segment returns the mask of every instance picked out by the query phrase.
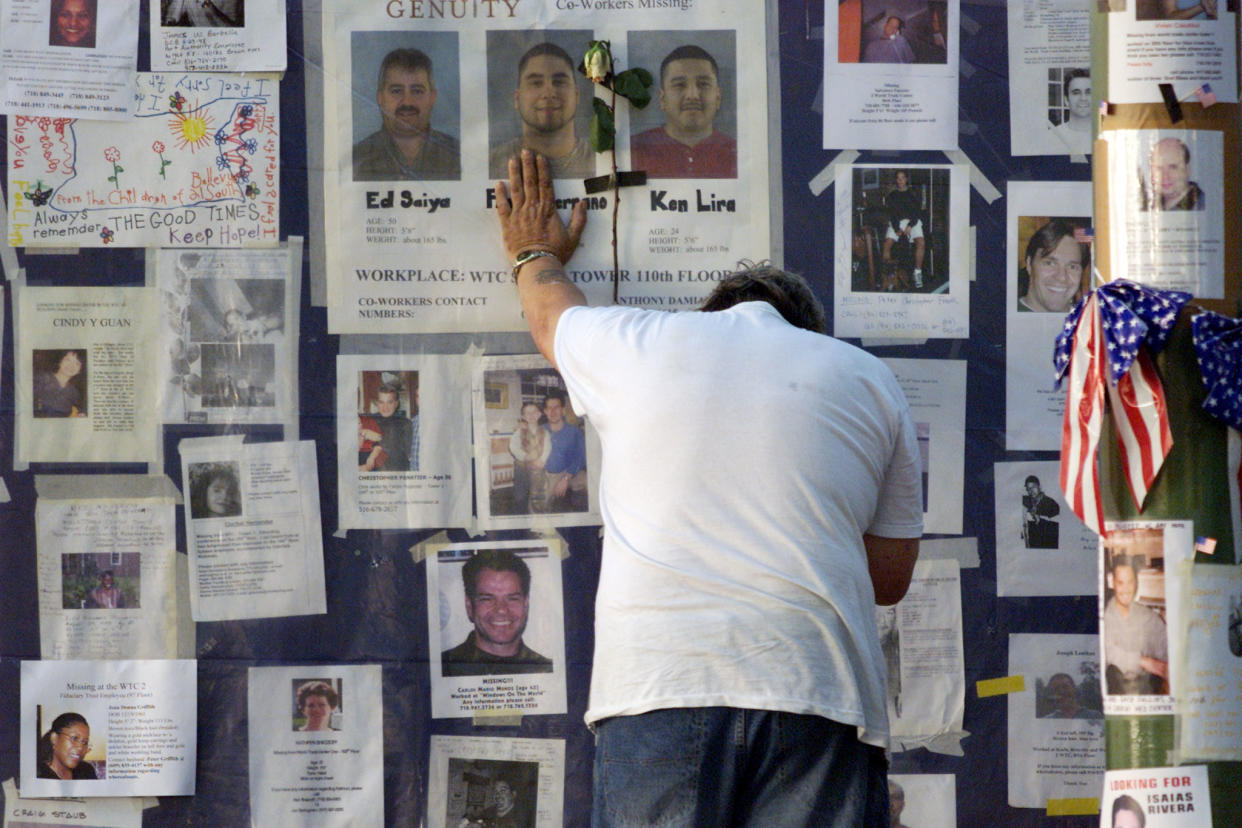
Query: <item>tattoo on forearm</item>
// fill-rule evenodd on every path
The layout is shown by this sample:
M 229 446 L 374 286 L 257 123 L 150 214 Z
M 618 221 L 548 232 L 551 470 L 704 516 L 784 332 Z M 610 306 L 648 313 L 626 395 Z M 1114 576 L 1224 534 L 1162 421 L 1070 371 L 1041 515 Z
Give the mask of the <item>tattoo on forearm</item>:
M 534 282 L 537 284 L 543 284 L 562 283 L 572 285 L 572 281 L 562 269 L 558 268 L 547 268 L 536 273 Z

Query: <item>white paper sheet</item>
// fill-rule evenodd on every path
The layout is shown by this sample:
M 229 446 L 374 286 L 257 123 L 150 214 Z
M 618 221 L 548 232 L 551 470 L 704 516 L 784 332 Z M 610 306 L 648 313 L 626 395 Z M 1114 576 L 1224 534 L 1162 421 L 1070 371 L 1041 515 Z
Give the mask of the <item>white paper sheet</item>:
M 1006 295 L 1006 412 L 1005 449 L 1059 451 L 1066 388 L 1055 389 L 1052 356 L 1055 340 L 1075 302 L 1090 285 L 1091 252 L 1088 246 L 1064 234 L 1092 228 L 1092 191 L 1090 182 L 1010 182 L 1008 187 Z M 1070 288 L 1075 276 L 1075 265 L 1083 266 L 1075 289 Z M 1030 271 L 1035 270 L 1036 283 L 1032 285 Z M 1027 249 L 1032 253 L 1028 269 Z
M 133 111 L 132 83 L 137 65 L 139 6 L 137 0 L 91 4 L 73 1 L 62 4 L 0 0 L 0 112 L 10 113 L 16 121 L 25 118 L 87 118 L 117 122 L 127 120 Z
M 969 185 L 965 165 L 839 165 L 835 176 L 835 248 L 833 334 L 840 337 L 966 338 L 969 333 L 969 280 L 971 270 L 969 244 Z M 917 222 L 901 218 L 894 204 L 903 174 L 921 217 Z M 922 277 L 913 272 L 920 264 L 917 235 L 923 235 Z
M 319 828 L 384 825 L 383 744 L 381 669 L 379 665 L 307 665 L 292 667 L 250 667 L 248 673 L 249 771 L 252 826 L 315 826 Z M 322 721 L 328 730 L 308 729 Z M 305 715 L 314 708 L 315 719 Z
M 956 150 L 958 141 L 958 77 L 960 24 L 958 0 L 950 0 L 936 9 L 926 0 L 864 0 L 848 3 L 825 2 L 823 148 L 914 149 Z M 900 31 L 890 31 L 894 19 L 900 22 Z
M 994 464 L 997 576 L 997 595 L 1004 596 L 1094 595 L 1096 590 L 1098 536 L 1083 524 L 1065 502 L 1059 484 L 1059 461 L 1023 461 Z
M 1104 722 L 1100 708 L 1098 642 L 1096 635 L 1068 634 L 1010 634 L 1009 639 L 1009 676 L 1024 676 L 1024 691 L 1008 694 L 1008 804 L 1013 807 L 1045 808 L 1049 799 L 1093 798 L 1098 796 L 1105 764 Z
M 1096 116 L 1090 87 L 1090 0 L 1023 0 L 1008 3 L 1008 39 L 1011 154 L 1015 156 L 1036 155 L 1090 155 Z
M 1132 817 L 1132 825 L 1142 825 L 1146 828 L 1209 828 L 1213 824 L 1207 768 L 1203 765 L 1184 765 L 1175 767 L 1112 770 L 1105 773 L 1104 791 L 1100 804 L 1100 828 L 1111 828 L 1122 825 L 1122 813 Z M 1114 808 L 1118 809 L 1118 820 L 1114 822 Z M 1127 801 L 1117 804 L 1124 797 Z
M 154 799 L 119 797 L 106 798 L 38 799 L 21 797 L 13 779 L 3 781 L 4 809 L 3 828 L 28 828 L 32 826 L 54 826 L 58 828 L 87 825 L 93 828 L 141 828 L 143 808 L 158 801 Z
M 283 72 L 287 66 L 286 43 L 286 5 L 284 0 L 257 2 L 242 0 L 212 0 L 211 4 L 191 0 L 172 0 L 150 6 L 151 68 L 157 71 L 230 71 L 237 72 L 270 71 Z
M 430 666 L 433 718 L 506 715 L 561 714 L 566 713 L 566 674 L 561 566 L 562 542 L 535 539 L 518 541 L 483 541 L 430 548 L 426 557 L 429 652 L 433 653 Z M 480 590 L 483 574 L 476 578 L 476 601 L 468 604 L 463 581 L 463 565 L 475 554 L 484 552 L 511 559 L 496 562 L 504 570 L 484 567 L 482 573 L 499 574 L 504 581 Z M 479 595 L 496 596 L 498 589 L 521 586 L 510 556 L 516 556 L 530 571 L 529 593 L 519 608 L 510 607 L 506 614 L 494 621 L 495 603 L 480 603 Z M 513 625 L 523 657 L 504 661 L 489 660 L 485 652 L 514 645 Z M 479 645 L 480 638 L 493 642 Z M 467 638 L 477 643 L 471 649 Z
M 337 361 L 337 444 L 339 513 L 342 528 L 417 528 L 466 526 L 470 521 L 471 497 L 469 388 L 470 364 L 469 357 L 442 355 L 341 355 Z M 397 422 L 385 425 L 380 407 L 380 389 L 385 386 L 395 392 L 398 406 L 389 416 L 409 421 L 409 439 L 403 438 Z M 390 433 L 389 441 L 403 447 L 390 451 L 362 431 Z
M 1179 664 L 1171 673 L 1178 716 L 1175 720 L 1178 761 L 1242 761 L 1242 567 L 1206 564 L 1183 564 L 1183 609 L 1170 637 Z
M 659 77 L 661 60 L 676 46 L 690 44 L 704 48 L 715 59 L 721 99 L 712 123 L 723 154 L 734 159 L 736 170 L 694 170 L 712 178 L 650 178 L 646 184 L 620 190 L 618 246 L 621 302 L 667 308 L 694 307 L 741 257 L 757 260 L 770 256 L 768 147 L 770 118 L 764 4 L 657 3 L 646 6 L 616 4 L 583 18 L 584 5 L 514 3 L 502 9 L 470 4 L 462 20 L 439 16 L 422 4 L 363 5 L 335 0 L 324 5 L 325 111 L 349 113 L 324 132 L 324 158 L 329 330 L 340 333 L 525 330 L 498 235 L 481 240 L 475 228 L 492 221 L 493 183 L 507 171 L 490 163 L 489 153 L 518 136 L 523 127 L 514 109 L 517 61 L 528 48 L 546 40 L 564 48 L 576 68 L 591 39 L 609 39 L 619 69 L 642 67 Z M 353 173 L 354 145 L 385 139 L 376 97 L 381 58 L 398 47 L 417 49 L 431 59 L 436 90 L 429 104 L 429 128 L 438 132 L 444 156 L 438 164 L 402 171 L 395 167 Z M 610 156 L 588 151 L 579 164 L 556 181 L 556 195 L 566 201 L 586 198 L 591 214 L 582 243 L 567 271 L 595 305 L 612 301 L 612 193 L 586 194 L 582 179 L 611 171 Z M 639 115 L 622 99 L 617 106 L 617 170 L 632 171 L 631 137 L 664 124 L 657 100 Z M 590 82 L 571 69 L 578 90 L 572 107 L 575 139 L 587 136 L 593 91 Z
M 962 526 L 965 424 L 966 361 L 960 360 L 932 360 L 884 358 L 884 362 L 892 370 L 908 400 L 915 425 L 924 466 L 924 532 L 928 534 L 959 534 Z
M 431 739 L 427 822 L 428 828 L 455 828 L 464 824 L 477 825 L 507 815 L 513 825 L 534 828 L 558 828 L 562 825 L 565 769 L 565 744 L 564 740 L 433 735 Z M 507 785 L 511 795 L 500 794 L 501 785 Z
M 157 407 L 154 393 L 155 292 L 146 288 L 82 287 L 34 287 L 20 284 L 14 295 L 17 302 L 15 392 L 17 419 L 16 460 L 19 468 L 30 462 L 153 462 L 160 451 Z
M 1147 0 L 1108 0 L 1108 88 L 1102 98 L 1117 103 L 1158 102 L 1162 100 L 1158 84 L 1171 82 L 1178 100 L 1187 99 L 1201 84 L 1209 83 L 1219 102 L 1237 102 L 1236 71 L 1238 50 L 1235 38 L 1235 14 L 1228 10 L 1229 0 L 1177 1 L 1178 14 L 1194 14 L 1187 19 L 1162 19 L 1164 3 Z M 1215 10 L 1214 18 L 1203 12 L 1204 7 Z
M 279 116 L 278 79 L 274 74 L 232 75 L 139 73 L 125 95 L 134 100 L 134 116 L 121 124 L 63 118 L 15 117 L 9 123 L 8 180 L 9 244 L 30 247 L 234 247 L 276 244 L 279 240 Z
M 953 826 L 957 824 L 956 811 L 955 774 L 903 774 L 889 773 L 887 778 L 890 794 L 890 814 L 900 817 L 898 824 L 903 826 L 909 824 L 915 826 Z M 894 783 L 900 787 L 902 796 L 900 806 L 893 806 Z
M 26 797 L 63 796 L 165 796 L 193 795 L 195 788 L 197 721 L 197 664 L 191 660 L 151 660 L 143 661 L 23 661 L 21 665 L 21 790 Z M 50 739 L 52 762 L 63 759 L 66 771 L 81 777 L 67 780 L 38 778 L 38 743 L 62 714 L 77 714 L 76 724 L 61 722 L 57 739 Z
M 242 444 L 241 435 L 184 439 L 179 444 L 185 500 L 192 615 L 197 622 L 326 613 L 326 606 L 316 453 L 313 441 Z

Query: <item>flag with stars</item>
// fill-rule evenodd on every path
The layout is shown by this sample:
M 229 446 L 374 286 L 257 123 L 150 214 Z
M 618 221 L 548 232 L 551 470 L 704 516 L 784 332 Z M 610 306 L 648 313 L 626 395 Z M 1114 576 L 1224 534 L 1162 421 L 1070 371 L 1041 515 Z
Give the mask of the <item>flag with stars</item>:
M 1207 397 L 1203 405 L 1205 412 L 1236 429 L 1242 430 L 1242 321 L 1213 312 L 1207 311 L 1197 314 L 1192 321 L 1192 338 L 1203 381 L 1207 391 Z

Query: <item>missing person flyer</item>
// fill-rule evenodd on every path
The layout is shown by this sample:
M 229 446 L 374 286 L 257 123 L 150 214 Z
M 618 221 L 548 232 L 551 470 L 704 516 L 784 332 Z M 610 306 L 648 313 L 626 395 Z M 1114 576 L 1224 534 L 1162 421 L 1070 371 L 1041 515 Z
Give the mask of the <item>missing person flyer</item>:
M 313 825 L 322 828 L 361 828 L 384 825 L 383 745 L 381 671 L 380 665 L 309 665 L 293 667 L 251 667 L 248 672 L 249 764 L 252 825 Z
M 1103 791 L 1100 801 L 1100 828 L 1206 828 L 1213 824 L 1207 765 L 1185 765 L 1185 766 L 1106 771 Z
M 28 797 L 101 796 L 175 796 L 195 794 L 197 679 L 195 660 L 151 660 L 147 661 L 23 661 L 21 665 L 21 792 Z
M 454 18 L 436 4 L 398 2 L 362 4 L 331 0 L 324 7 L 324 111 L 341 113 L 324 134 L 326 253 L 329 330 L 336 334 L 525 330 L 494 216 L 496 180 L 508 178 L 507 160 L 526 147 L 548 157 L 562 215 L 584 199 L 590 217 L 580 246 L 565 270 L 595 306 L 611 302 L 613 274 L 612 216 L 618 212 L 619 294 L 623 303 L 673 309 L 695 307 L 740 258 L 763 259 L 770 253 L 769 176 L 769 95 L 764 4 L 656 3 L 565 4 L 518 2 L 465 4 Z M 644 68 L 654 76 L 651 104 L 640 113 L 620 98 L 616 109 L 616 170 L 645 173 L 646 183 L 588 192 L 585 181 L 611 172 L 612 155 L 595 151 L 588 140 L 593 112 L 611 95 L 576 70 L 592 40 L 609 40 L 617 69 Z
M 563 599 L 561 575 L 562 542 L 555 538 L 434 545 L 424 547 L 427 570 L 427 602 L 433 719 L 496 715 L 562 714 L 566 713 L 566 676 Z

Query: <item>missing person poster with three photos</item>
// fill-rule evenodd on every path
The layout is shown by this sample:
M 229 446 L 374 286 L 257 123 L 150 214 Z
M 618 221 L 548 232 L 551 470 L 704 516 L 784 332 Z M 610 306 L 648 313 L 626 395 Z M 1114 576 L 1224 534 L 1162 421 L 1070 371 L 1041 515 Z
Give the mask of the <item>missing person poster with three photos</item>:
M 14 292 L 15 346 L 16 469 L 33 462 L 156 462 L 160 451 L 154 370 L 156 293 L 144 287 L 36 287 L 18 281 Z
M 560 714 L 566 713 L 566 666 L 561 563 L 564 543 L 555 535 L 547 539 L 478 542 L 427 546 L 424 550 L 427 570 L 427 605 L 433 718 Z
M 848 2 L 825 2 L 823 148 L 840 148 L 956 150 L 958 143 L 958 80 L 960 20 L 958 0 L 852 0 Z
M 1099 537 L 1077 517 L 1065 502 L 1060 487 L 1060 462 L 1054 461 L 999 462 L 993 465 L 996 525 L 997 596 L 1093 595 L 1095 591 Z
M 337 440 L 339 512 L 341 528 L 393 529 L 466 526 L 471 521 L 470 428 L 470 357 L 457 355 L 343 354 L 337 358 Z
M 243 435 L 181 439 L 179 443 L 185 497 L 191 609 L 195 621 L 236 620 L 326 613 L 326 603 L 316 455 L 314 441 L 243 443 Z
M 1040 155 L 1059 155 L 1086 156 L 1092 152 L 1093 130 L 1096 118 L 1091 91 L 1090 64 L 1090 6 L 1080 0 L 1023 0 L 1008 3 L 1008 39 L 1011 154 L 1015 156 Z
M 41 656 L 45 659 L 152 659 L 176 657 L 178 612 L 176 582 L 175 490 L 167 478 L 126 475 L 91 476 L 77 478 L 40 476 L 35 482 L 39 497 L 35 509 L 38 567 Z M 149 491 L 125 493 L 125 488 L 147 481 Z
M 559 828 L 563 823 L 565 764 L 565 741 L 558 739 L 543 739 L 431 735 L 427 815 L 427 828 L 482 828 L 489 826 L 520 828 Z
M 471 6 L 459 20 L 423 12 L 419 4 L 366 5 L 330 0 L 323 14 L 324 111 L 346 113 L 324 131 L 326 258 L 329 330 L 335 334 L 525 330 L 506 255 L 496 237 L 481 244 L 473 228 L 494 222 L 495 181 L 508 179 L 507 160 L 526 147 L 548 157 L 562 214 L 584 199 L 591 220 L 566 272 L 594 305 L 607 304 L 613 296 L 611 214 L 618 208 L 619 293 L 622 303 L 674 309 L 694 308 L 741 257 L 764 259 L 771 248 L 769 145 L 770 104 L 765 7 L 761 4 L 656 3 L 599 5 L 584 18 L 582 5 L 513 3 L 502 9 Z M 654 77 L 651 104 L 641 113 L 621 99 L 615 112 L 617 170 L 646 173 L 646 183 L 588 192 L 584 182 L 611 170 L 611 155 L 596 152 L 588 141 L 596 91 L 601 105 L 609 94 L 576 70 L 592 39 L 609 40 L 617 69 L 644 68 Z
M 1006 410 L 1005 446 L 1008 451 L 1025 450 L 1060 451 L 1066 390 L 1054 388 L 1053 350 L 1068 313 L 1090 287 L 1092 268 L 1092 185 L 1088 182 L 1015 182 L 1009 182 L 1007 199 L 1006 338 L 1005 406 Z
M 835 180 L 835 292 L 833 312 L 833 334 L 842 337 L 967 338 L 969 331 L 969 181 L 964 165 L 899 166 L 898 165 L 837 165 Z
M 22 661 L 21 666 L 20 791 L 28 797 L 99 796 L 181 796 L 194 794 L 197 747 L 197 661 L 190 660 Z
M 297 364 L 295 350 L 300 289 L 301 239 L 294 237 L 279 247 L 264 249 L 157 249 L 148 253 L 154 258 L 161 314 L 160 386 L 163 390 L 163 416 L 166 423 L 216 424 L 249 423 L 281 423 L 287 435 L 297 433 Z
M 381 666 L 365 665 L 308 665 L 289 667 L 250 667 L 247 683 L 251 825 L 302 825 L 323 828 L 377 828 L 384 825 L 384 795 Z

